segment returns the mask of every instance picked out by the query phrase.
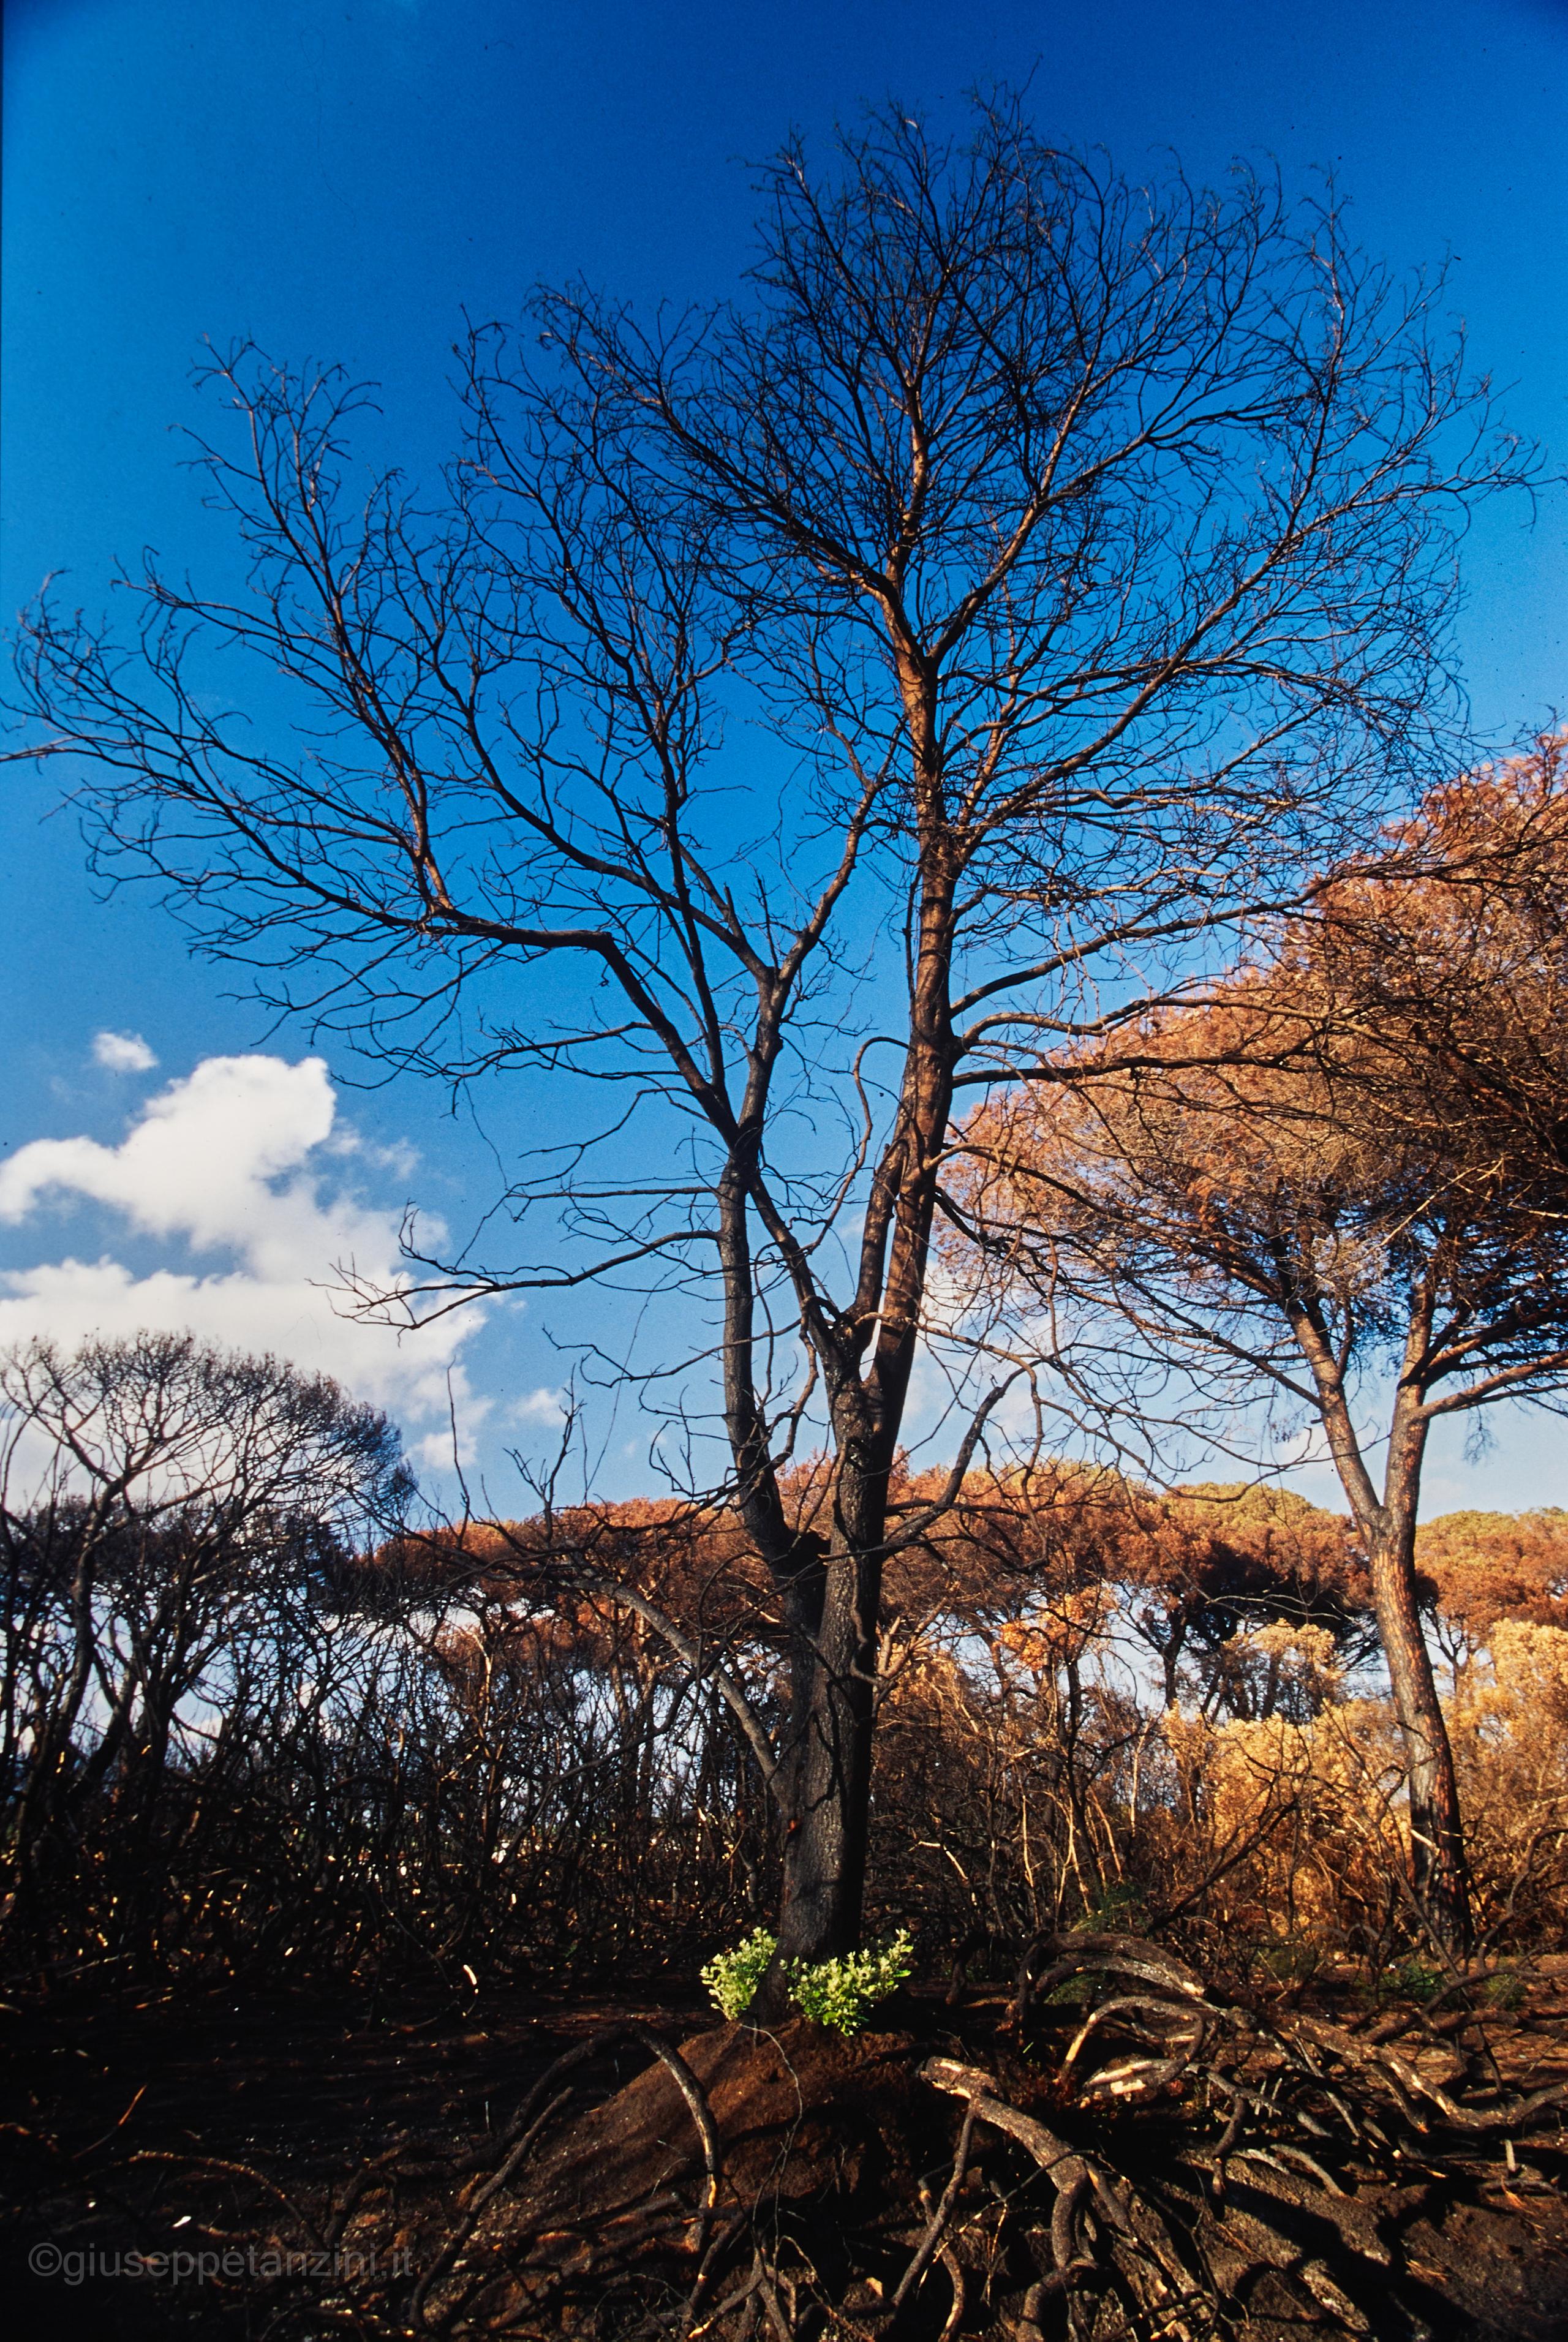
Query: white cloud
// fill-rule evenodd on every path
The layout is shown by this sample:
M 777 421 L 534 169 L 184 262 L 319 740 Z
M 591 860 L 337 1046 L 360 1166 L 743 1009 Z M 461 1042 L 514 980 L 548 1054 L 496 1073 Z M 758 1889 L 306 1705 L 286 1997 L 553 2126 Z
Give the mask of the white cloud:
M 117 1336 L 145 1326 L 194 1330 L 200 1337 L 245 1351 L 270 1351 L 311 1370 L 326 1372 L 400 1417 L 428 1421 L 448 1416 L 448 1375 L 461 1423 L 471 1428 L 486 1408 L 469 1390 L 457 1353 L 479 1322 L 475 1311 L 460 1311 L 414 1335 L 351 1320 L 334 1287 L 340 1266 L 385 1287 L 399 1281 L 398 1211 L 375 1208 L 338 1184 L 347 1165 L 331 1146 L 336 1102 L 325 1062 L 255 1056 L 209 1058 L 146 1103 L 124 1142 L 114 1147 L 83 1137 L 31 1142 L 0 1167 L 0 1223 L 25 1224 L 47 1203 L 89 1198 L 120 1215 L 133 1231 L 221 1259 L 212 1270 L 164 1266 L 141 1277 L 111 1256 L 92 1262 L 72 1257 L 0 1274 L 0 1346 L 44 1334 L 70 1347 L 93 1334 Z
M 564 1419 L 566 1413 L 564 1394 L 560 1390 L 541 1386 L 519 1397 L 507 1410 L 507 1421 L 519 1426 L 540 1425 L 556 1426 Z
M 93 1054 L 95 1063 L 111 1071 L 124 1073 L 142 1073 L 156 1068 L 158 1058 L 140 1034 L 123 1034 L 104 1029 L 94 1037 Z

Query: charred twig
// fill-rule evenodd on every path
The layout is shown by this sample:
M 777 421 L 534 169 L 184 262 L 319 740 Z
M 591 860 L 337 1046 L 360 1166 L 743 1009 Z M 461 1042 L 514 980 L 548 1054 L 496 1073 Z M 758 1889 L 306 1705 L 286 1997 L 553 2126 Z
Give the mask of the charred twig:
M 892 2297 L 887 2332 L 891 2335 L 896 2328 L 904 2305 L 916 2292 L 941 2246 L 967 2170 L 977 2112 L 976 2103 L 972 2099 L 966 2107 L 948 2183 L 933 2214 L 924 2233 Z
M 736 2213 L 719 2226 L 704 2254 L 685 2305 L 680 2330 L 684 2342 L 695 2342 L 695 2337 L 707 2330 L 719 2318 L 748 2298 L 755 2285 L 751 2282 L 718 2307 L 699 2325 L 694 2322 L 704 2297 L 727 2250 L 734 2244 L 745 2225 L 746 2214 Z

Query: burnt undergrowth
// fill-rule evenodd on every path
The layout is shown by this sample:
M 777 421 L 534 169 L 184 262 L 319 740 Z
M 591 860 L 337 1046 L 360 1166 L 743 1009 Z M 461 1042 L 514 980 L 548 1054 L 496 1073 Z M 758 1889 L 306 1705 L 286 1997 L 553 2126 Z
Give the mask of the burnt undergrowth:
M 650 2021 L 650 2010 L 563 2009 L 519 2060 L 487 2043 L 468 2063 L 484 2106 L 429 2097 L 402 2125 L 218 2147 L 214 2130 L 140 2138 L 134 2120 L 79 2145 L 25 2122 L 8 2127 L 17 2243 L 46 2234 L 94 2257 L 76 2287 L 35 2287 L 40 2331 L 75 2300 L 104 2334 L 204 2333 L 277 2337 L 514 2335 L 655 2342 L 936 2342 L 964 2335 L 1024 2342 L 1339 2335 L 1547 2337 L 1568 2333 L 1566 2077 L 1532 2083 L 1474 1977 L 1428 2001 L 1248 2002 L 1208 1985 L 1170 1952 L 1134 1937 L 1079 1933 L 1033 1943 L 1011 1992 L 902 1993 L 878 2013 L 877 2027 L 846 2042 L 798 2017 L 775 2029 Z M 131 2237 L 207 2267 L 123 2281 Z

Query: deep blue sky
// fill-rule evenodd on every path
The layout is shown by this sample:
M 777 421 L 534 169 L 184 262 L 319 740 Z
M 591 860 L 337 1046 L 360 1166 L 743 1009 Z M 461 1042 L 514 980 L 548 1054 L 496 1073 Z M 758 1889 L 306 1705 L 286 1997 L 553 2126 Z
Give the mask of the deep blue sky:
M 1568 186 L 1557 146 L 1568 103 L 1568 5 L 1534 0 L 1333 0 L 1308 9 L 1207 0 L 884 0 L 781 7 L 754 0 L 11 0 L 5 13 L 2 609 L 7 617 L 49 571 L 67 570 L 82 600 L 97 598 L 113 558 L 154 543 L 176 565 L 219 551 L 167 428 L 197 414 L 186 377 L 200 340 L 248 333 L 281 356 L 333 356 L 385 385 L 388 441 L 416 471 L 445 445 L 444 368 L 460 312 L 509 315 L 532 282 L 579 273 L 645 301 L 727 291 L 748 255 L 746 157 L 766 154 L 792 124 L 816 136 L 885 94 L 937 115 L 972 83 L 1031 76 L 1036 118 L 1064 142 L 1104 145 L 1133 173 L 1173 147 L 1194 176 L 1221 175 L 1232 155 L 1275 156 L 1291 180 L 1332 168 L 1367 247 L 1400 265 L 1453 258 L 1453 307 L 1467 320 L 1475 361 L 1508 385 L 1510 415 L 1568 466 Z M 254 1047 L 262 1025 L 152 906 L 95 904 L 69 820 L 40 823 L 49 784 L 11 768 L 2 935 L 8 1068 L 0 1097 L 0 1162 L 39 1136 L 120 1139 L 137 1102 L 212 1055 Z M 1568 707 L 1568 518 L 1553 496 L 1530 535 L 1517 509 L 1490 519 L 1473 542 L 1463 649 L 1481 726 L 1508 739 Z M 486 1165 L 427 1096 L 397 1091 L 348 1106 L 367 1138 L 416 1148 L 419 1171 L 361 1161 L 383 1201 L 409 1184 L 454 1216 Z M 75 1209 L 23 1217 L 0 1258 L 18 1268 L 108 1250 L 137 1272 L 193 1262 L 174 1239 Z M 1568 1499 L 1553 1430 L 1534 1428 L 1433 1501 Z M 470 1361 L 476 1387 L 529 1389 L 557 1378 L 534 1316 L 491 1326 Z M 161 1067 L 143 1076 L 91 1066 L 92 1036 L 103 1028 L 144 1034 Z M 285 1033 L 269 1046 L 297 1060 L 304 1038 Z

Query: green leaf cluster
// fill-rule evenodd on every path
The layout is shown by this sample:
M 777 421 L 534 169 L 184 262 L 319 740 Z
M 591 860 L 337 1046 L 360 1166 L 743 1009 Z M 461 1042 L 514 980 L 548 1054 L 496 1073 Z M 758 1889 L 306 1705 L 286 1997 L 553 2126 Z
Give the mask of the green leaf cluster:
M 792 1999 L 811 2020 L 846 2037 L 861 2030 L 873 2007 L 886 1997 L 910 1975 L 913 1944 L 908 1929 L 901 1929 L 888 1944 L 818 1963 L 793 1962 L 788 1984 Z M 760 1927 L 731 1951 L 717 1955 L 701 1969 L 701 1978 L 719 2013 L 732 2021 L 739 2018 L 750 2003 L 776 1948 L 776 1937 Z
M 761 1927 L 732 1950 L 716 1955 L 700 1969 L 700 1977 L 718 2012 L 732 2022 L 739 2018 L 753 1998 L 757 1987 L 776 1950 L 776 1937 L 765 1928 Z
M 912 1937 L 907 1930 L 900 1930 L 887 1945 L 814 1964 L 796 1963 L 791 1976 L 791 1997 L 804 2014 L 817 2023 L 847 2037 L 862 2028 L 873 2006 L 889 1996 L 911 1972 Z

